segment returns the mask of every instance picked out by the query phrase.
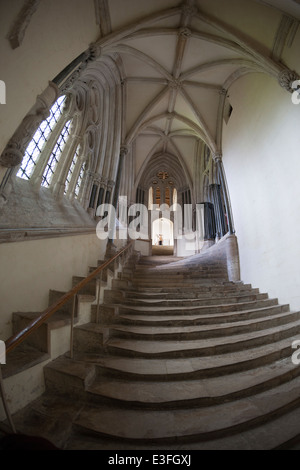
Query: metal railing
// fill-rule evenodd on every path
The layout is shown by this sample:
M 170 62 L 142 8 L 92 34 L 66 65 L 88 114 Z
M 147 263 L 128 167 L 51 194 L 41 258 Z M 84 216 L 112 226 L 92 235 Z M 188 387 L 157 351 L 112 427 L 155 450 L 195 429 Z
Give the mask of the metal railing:
M 134 242 L 130 241 L 125 247 L 120 250 L 108 260 L 99 266 L 90 274 L 72 288 L 72 289 L 62 296 L 35 319 L 31 321 L 28 325 L 19 332 L 12 336 L 5 342 L 7 355 L 19 345 L 24 342 L 27 338 L 51 317 L 69 301 L 73 299 L 73 303 L 71 315 L 70 338 L 70 356 L 73 360 L 73 333 L 75 321 L 75 316 L 78 294 L 82 289 L 94 279 L 98 280 L 97 292 L 96 294 L 97 302 L 96 321 L 98 324 L 99 318 L 100 299 L 101 287 L 101 273 L 114 262 L 126 255 L 126 257 L 131 254 Z M 16 432 L 6 398 L 5 393 L 1 368 L 0 364 L 0 392 L 5 412 L 9 423 L 14 433 Z

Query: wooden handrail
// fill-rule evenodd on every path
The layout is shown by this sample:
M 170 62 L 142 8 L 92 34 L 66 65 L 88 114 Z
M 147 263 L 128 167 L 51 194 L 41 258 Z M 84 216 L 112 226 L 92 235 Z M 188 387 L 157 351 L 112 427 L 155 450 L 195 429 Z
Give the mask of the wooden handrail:
M 121 250 L 114 255 L 114 256 L 94 270 L 93 272 L 80 282 L 74 287 L 43 312 L 35 319 L 31 322 L 22 330 L 18 333 L 9 338 L 5 343 L 6 347 L 6 353 L 10 352 L 26 339 L 31 333 L 37 329 L 44 323 L 68 301 L 75 295 L 87 284 L 92 280 L 102 271 L 106 268 L 121 255 L 128 250 L 133 243 L 133 241 L 131 241 Z

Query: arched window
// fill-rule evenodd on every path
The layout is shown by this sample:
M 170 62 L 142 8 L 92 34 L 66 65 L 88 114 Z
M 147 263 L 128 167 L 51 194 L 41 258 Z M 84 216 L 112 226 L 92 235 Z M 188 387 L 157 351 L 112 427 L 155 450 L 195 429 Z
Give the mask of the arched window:
M 49 117 L 43 121 L 35 133 L 32 139 L 27 148 L 20 168 L 17 174 L 18 177 L 29 180 L 32 175 L 33 171 L 42 152 L 45 146 L 48 141 L 50 136 L 56 125 L 60 119 L 63 113 L 64 106 L 66 99 L 65 95 L 58 98 L 58 99 L 51 108 Z

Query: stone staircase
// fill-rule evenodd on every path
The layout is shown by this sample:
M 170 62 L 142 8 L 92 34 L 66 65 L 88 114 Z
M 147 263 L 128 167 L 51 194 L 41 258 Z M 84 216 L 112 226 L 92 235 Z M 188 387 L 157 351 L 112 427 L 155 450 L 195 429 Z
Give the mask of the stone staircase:
M 300 312 L 291 312 L 288 305 L 282 305 L 250 285 L 230 282 L 224 264 L 204 255 L 186 259 L 164 257 L 132 258 L 118 279 L 112 280 L 112 290 L 106 290 L 100 312 L 100 321 L 78 325 L 74 332 L 75 357 L 72 361 L 66 353 L 44 367 L 46 394 L 13 417 L 20 432 L 43 436 L 62 449 L 109 450 L 223 450 L 297 448 L 300 431 L 300 367 L 292 363 L 292 343 L 300 334 Z
M 44 376 L 44 367 L 51 361 L 70 351 L 70 330 L 73 305 L 72 299 L 66 303 L 52 316 L 15 349 L 8 353 L 6 365 L 2 367 L 5 391 L 11 412 L 14 412 L 41 395 L 45 391 Z M 78 326 L 96 320 L 94 307 L 97 303 L 98 292 L 100 288 L 100 299 L 102 303 L 105 290 L 111 288 L 113 280 L 117 278 L 127 261 L 129 254 L 125 253 L 117 260 L 103 270 L 99 280 L 94 279 L 78 292 L 75 313 L 74 323 Z M 22 311 L 24 312 L 12 312 L 12 334 L 17 334 L 40 316 L 42 312 Z M 50 307 L 63 296 L 66 292 L 50 289 L 48 297 L 48 306 Z M 86 278 L 74 275 L 70 281 L 70 290 Z M 88 268 L 87 276 L 106 261 L 101 259 Z M 0 423 L 6 417 L 0 400 Z

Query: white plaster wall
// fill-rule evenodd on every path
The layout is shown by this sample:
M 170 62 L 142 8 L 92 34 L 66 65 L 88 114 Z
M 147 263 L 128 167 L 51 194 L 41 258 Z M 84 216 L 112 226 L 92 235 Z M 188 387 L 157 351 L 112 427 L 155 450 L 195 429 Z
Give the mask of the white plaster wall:
M 49 289 L 67 291 L 72 288 L 72 276 L 87 276 L 89 266 L 96 267 L 98 260 L 104 259 L 106 243 L 98 239 L 95 232 L 94 234 L 10 243 L 0 244 L 0 338 L 5 341 L 12 333 L 11 325 L 12 313 L 20 311 L 29 312 L 39 312 L 47 308 L 48 304 Z
M 251 74 L 237 81 L 230 90 L 230 100 L 233 107 L 233 115 L 224 130 L 223 141 L 224 164 L 229 187 L 240 254 L 242 280 L 250 283 L 269 293 L 271 297 L 278 297 L 281 303 L 289 303 L 292 309 L 300 309 L 300 157 L 300 106 L 292 104 L 291 95 L 279 87 L 276 81 L 262 74 Z

